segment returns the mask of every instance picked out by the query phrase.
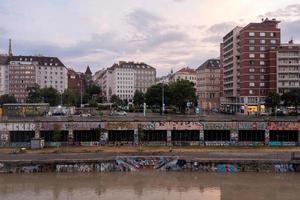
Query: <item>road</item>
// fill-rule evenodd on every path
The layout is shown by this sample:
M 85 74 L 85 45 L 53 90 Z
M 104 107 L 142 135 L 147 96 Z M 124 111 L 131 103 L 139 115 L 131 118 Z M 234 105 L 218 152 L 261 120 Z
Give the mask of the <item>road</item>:
M 291 153 L 287 152 L 269 153 L 215 153 L 217 152 L 209 153 L 149 153 L 110 153 L 72 153 L 50 154 L 0 154 L 0 162 L 27 161 L 33 162 L 40 161 L 61 161 L 63 160 L 68 161 L 72 160 L 76 161 L 91 160 L 111 160 L 115 159 L 119 156 L 179 156 L 179 158 L 183 158 L 187 160 L 216 160 L 237 161 L 246 160 L 244 161 L 257 160 L 275 161 L 277 160 L 283 161 L 287 161 L 291 160 Z M 300 153 L 298 152 L 294 155 L 298 158 L 300 158 Z

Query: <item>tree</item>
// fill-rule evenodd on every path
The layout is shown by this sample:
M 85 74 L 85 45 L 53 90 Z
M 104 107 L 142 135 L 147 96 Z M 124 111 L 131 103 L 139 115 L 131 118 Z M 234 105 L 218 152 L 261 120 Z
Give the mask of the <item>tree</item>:
M 295 89 L 292 89 L 288 92 L 282 95 L 282 100 L 284 101 L 284 105 L 289 106 L 295 106 L 297 112 L 298 107 L 300 104 L 300 89 L 298 88 Z
M 147 91 L 145 95 L 144 95 L 147 105 L 154 106 L 162 106 L 162 97 L 163 93 L 162 90 L 164 87 L 164 101 L 165 105 L 169 105 L 170 98 L 170 94 L 169 87 L 168 85 L 158 84 L 156 84 L 147 89 Z
M 37 84 L 34 85 L 34 86 L 27 88 L 28 96 L 27 94 L 26 102 L 29 103 L 39 103 L 43 102 L 43 98 L 41 92 L 40 86 Z
M 197 100 L 196 97 L 196 92 L 193 83 L 187 80 L 179 80 L 175 82 L 170 84 L 171 101 L 170 103 L 175 106 L 178 107 L 181 112 L 184 113 L 188 102 L 191 102 L 195 104 Z
M 141 92 L 137 90 L 136 90 L 134 94 L 133 101 L 134 105 L 139 107 L 140 106 L 144 103 L 145 100 L 143 92 Z
M 266 98 L 265 101 L 265 105 L 267 108 L 271 108 L 273 113 L 274 111 L 275 113 L 275 108 L 280 105 L 280 95 L 273 91 L 274 92 L 270 92 Z
M 67 106 L 76 106 L 80 104 L 80 96 L 78 92 L 79 91 L 68 89 L 66 89 L 62 95 L 63 95 L 63 104 Z
M 117 95 L 112 95 L 110 99 L 110 102 L 113 103 L 113 104 L 118 106 L 122 106 L 123 102 Z
M 55 106 L 59 105 L 60 101 L 60 96 L 59 92 L 54 88 L 51 87 L 47 88 L 42 88 L 40 92 L 44 102 L 50 104 L 50 106 Z
M 0 106 L 1 106 L 6 103 L 17 103 L 17 102 L 14 96 L 13 95 L 5 94 L 1 96 L 0 97 Z

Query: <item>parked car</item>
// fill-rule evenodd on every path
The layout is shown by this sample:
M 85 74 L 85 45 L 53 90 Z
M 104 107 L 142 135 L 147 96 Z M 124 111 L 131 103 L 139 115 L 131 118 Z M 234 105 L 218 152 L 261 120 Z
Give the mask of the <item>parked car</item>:
M 109 114 L 112 116 L 127 116 L 127 112 L 123 111 L 117 111 L 119 112 L 115 111 L 113 111 Z
M 83 113 L 85 114 L 80 114 L 81 117 L 91 117 L 91 114 L 89 113 Z

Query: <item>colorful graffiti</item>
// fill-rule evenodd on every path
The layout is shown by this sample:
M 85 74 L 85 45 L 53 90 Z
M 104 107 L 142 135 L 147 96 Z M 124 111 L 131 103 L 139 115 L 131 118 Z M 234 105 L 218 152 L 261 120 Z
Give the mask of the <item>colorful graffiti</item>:
M 300 130 L 300 123 L 298 122 L 268 122 L 267 127 L 268 130 Z
M 236 123 L 234 122 L 202 122 L 204 129 L 205 130 L 231 130 L 236 128 Z
M 264 122 L 238 122 L 238 129 L 241 130 L 265 130 L 266 128 L 266 123 Z

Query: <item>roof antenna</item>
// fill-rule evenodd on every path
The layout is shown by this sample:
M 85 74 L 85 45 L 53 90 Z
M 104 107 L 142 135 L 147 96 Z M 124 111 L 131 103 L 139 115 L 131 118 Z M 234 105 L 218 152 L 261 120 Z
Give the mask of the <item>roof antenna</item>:
M 12 49 L 12 41 L 13 40 L 9 39 L 9 45 L 8 54 L 9 56 L 13 56 Z

